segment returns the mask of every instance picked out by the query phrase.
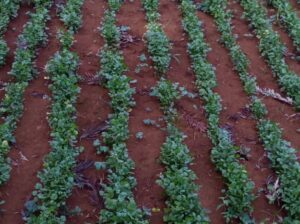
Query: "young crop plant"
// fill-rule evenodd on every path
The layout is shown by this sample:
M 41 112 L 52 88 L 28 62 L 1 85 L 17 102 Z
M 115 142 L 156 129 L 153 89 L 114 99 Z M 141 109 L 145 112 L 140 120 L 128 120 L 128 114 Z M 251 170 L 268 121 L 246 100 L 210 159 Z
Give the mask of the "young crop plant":
M 120 42 L 120 33 L 119 29 L 116 24 L 116 16 L 115 11 L 110 10 L 106 10 L 108 11 L 105 11 L 104 19 L 101 26 L 100 30 L 103 37 L 105 39 L 108 46 L 113 46 L 118 47 L 118 45 Z
M 163 30 L 160 23 L 158 22 L 160 15 L 158 12 L 158 4 L 159 4 L 158 0 L 143 0 L 142 2 L 146 12 L 146 16 L 148 20 L 147 31 L 145 35 L 147 40 L 149 54 L 152 61 L 156 70 L 159 75 L 164 75 L 168 71 L 171 59 L 170 48 L 171 50 L 171 44 Z
M 9 179 L 11 167 L 11 162 L 8 157 L 8 153 L 11 147 L 11 145 L 15 143 L 15 139 L 12 133 L 15 131 L 18 121 L 22 115 L 23 111 L 23 101 L 25 89 L 28 85 L 30 80 L 34 78 L 36 71 L 34 67 L 34 60 L 36 56 L 36 49 L 47 40 L 47 36 L 45 32 L 46 23 L 49 18 L 49 9 L 52 4 L 52 0 L 46 0 L 42 1 L 34 1 L 35 5 L 35 12 L 30 15 L 30 19 L 26 24 L 22 33 L 18 39 L 18 47 L 15 53 L 15 57 L 10 74 L 14 76 L 16 81 L 7 85 L 5 89 L 6 91 L 4 98 L 0 105 L 0 114 L 4 121 L 0 126 L 0 137 L 1 143 L 0 151 L 1 156 L 0 163 L 0 185 L 3 185 Z M 4 1 L 11 13 L 15 15 L 18 6 L 13 5 L 17 1 Z
M 134 175 L 134 163 L 128 154 L 126 143 L 129 138 L 129 130 L 128 126 L 129 118 L 129 112 L 135 104 L 133 97 L 135 89 L 130 86 L 130 78 L 123 74 L 127 69 L 123 57 L 119 48 L 120 44 L 120 28 L 116 26 L 116 14 L 124 1 L 118 0 L 108 0 L 109 9 L 105 13 L 104 19 L 101 25 L 100 31 L 106 43 L 101 51 L 100 57 L 102 69 L 100 73 L 105 80 L 104 86 L 109 90 L 109 95 L 111 99 L 111 105 L 113 113 L 109 116 L 109 129 L 102 133 L 105 146 L 105 152 L 107 152 L 106 168 L 108 173 L 108 182 L 102 185 L 102 189 L 99 193 L 103 197 L 105 208 L 100 211 L 100 216 L 99 223 L 134 223 L 145 224 L 149 223 L 146 218 L 148 212 L 138 208 L 132 191 L 137 184 Z M 99 150 L 103 151 L 103 146 L 99 146 Z
M 294 44 L 297 49 L 298 52 L 300 52 L 300 19 L 297 14 L 293 9 L 292 5 L 287 1 L 283 0 L 267 0 L 268 4 L 272 6 L 277 9 L 277 17 L 279 21 L 285 28 L 288 32 L 289 35 L 292 39 Z
M 66 4 L 61 6 L 60 9 L 61 12 L 59 16 L 60 16 L 61 19 L 68 28 L 69 30 L 73 32 L 77 31 L 80 27 L 82 23 L 82 14 L 80 13 L 82 5 L 83 5 L 84 1 L 82 0 L 68 0 Z
M 248 63 L 249 65 L 248 59 L 237 44 L 231 28 L 231 14 L 226 10 L 227 2 L 226 0 L 207 0 L 202 4 L 201 8 L 213 16 L 217 24 L 219 32 L 220 30 L 222 42 L 229 51 L 233 62 L 248 95 L 250 99 L 251 103 L 250 107 L 253 115 L 257 122 L 258 132 L 267 152 L 268 157 L 272 163 L 272 167 L 278 175 L 280 184 L 279 185 L 279 198 L 284 203 L 283 207 L 288 211 L 288 215 L 285 219 L 285 223 L 295 223 L 295 220 L 299 220 L 299 209 L 298 211 L 300 196 L 299 191 L 296 186 L 299 186 L 300 182 L 298 177 L 296 177 L 299 173 L 299 162 L 295 161 L 296 155 L 294 149 L 290 147 L 290 143 L 282 139 L 281 131 L 277 125 L 271 121 L 267 119 L 267 109 L 263 102 L 256 96 L 256 81 L 248 72 L 249 68 Z M 248 79 L 252 80 L 253 86 L 253 91 L 247 91 Z M 291 200 L 292 197 L 296 200 Z M 286 164 L 292 164 L 290 165 L 284 165 Z
M 142 3 L 145 10 L 147 19 L 150 22 L 148 23 L 154 22 L 158 22 L 160 16 L 159 11 L 159 0 L 142 0 Z
M 244 14 L 247 19 L 255 31 L 256 36 L 259 38 L 259 49 L 263 57 L 265 57 L 275 76 L 277 76 L 279 84 L 289 97 L 293 99 L 294 106 L 298 109 L 300 109 L 300 76 L 291 71 L 286 63 L 284 58 L 284 54 L 285 46 L 281 41 L 279 35 L 273 30 L 269 20 L 268 19 L 266 10 L 259 1 L 255 0 L 239 0 L 239 1 L 244 9 Z
M 28 211 L 25 218 L 26 222 L 31 224 L 50 223 L 57 223 L 62 224 L 66 222 L 66 215 L 59 210 L 66 208 L 66 200 L 71 194 L 75 181 L 75 176 L 74 169 L 76 165 L 76 158 L 82 149 L 76 146 L 77 143 L 78 131 L 76 123 L 76 104 L 78 95 L 80 91 L 78 84 L 79 78 L 76 72 L 79 64 L 79 56 L 74 52 L 70 51 L 73 41 L 73 35 L 76 30 L 72 24 L 65 22 L 67 30 L 58 32 L 58 36 L 60 43 L 60 49 L 47 64 L 45 68 L 50 77 L 51 83 L 49 87 L 52 93 L 52 103 L 51 112 L 48 119 L 51 130 L 51 139 L 50 144 L 52 151 L 45 157 L 43 170 L 37 174 L 40 182 L 36 184 L 35 189 L 32 194 L 34 198 L 29 201 L 35 209 Z M 75 4 L 66 6 L 63 10 L 68 10 L 68 13 L 75 14 L 80 18 L 80 10 L 76 7 L 83 4 L 82 3 L 69 1 L 68 4 Z
M 189 167 L 193 159 L 190 154 L 188 147 L 183 142 L 186 137 L 180 131 L 175 125 L 175 123 L 177 116 L 177 112 L 175 108 L 175 102 L 184 96 L 181 92 L 178 83 L 173 83 L 162 77 L 156 86 L 152 90 L 151 95 L 157 97 L 164 112 L 167 125 L 167 131 L 168 135 L 166 140 L 161 149 L 160 161 L 166 167 L 166 171 L 163 172 L 157 182 L 166 192 L 167 198 L 164 219 L 165 223 L 198 223 L 205 224 L 209 223 L 209 220 L 204 209 L 202 207 L 199 201 L 198 194 L 199 188 L 194 182 L 196 179 L 196 175 Z
M 232 143 L 228 131 L 219 127 L 219 115 L 222 108 L 220 96 L 212 90 L 217 85 L 216 80 L 215 73 L 212 66 L 207 59 L 207 53 L 210 47 L 206 44 L 203 32 L 201 30 L 201 24 L 196 14 L 196 7 L 192 0 L 181 0 L 181 9 L 183 17 L 183 26 L 189 37 L 188 51 L 192 62 L 192 66 L 196 76 L 196 84 L 199 90 L 199 95 L 204 99 L 209 128 L 208 129 L 209 136 L 214 146 L 211 153 L 211 157 L 213 162 L 221 173 L 225 181 L 227 188 L 223 197 L 222 198 L 224 206 L 226 206 L 226 210 L 224 214 L 227 223 L 235 219 L 239 219 L 241 223 L 253 223 L 251 216 L 253 210 L 252 203 L 255 197 L 253 193 L 254 184 L 249 178 L 246 170 L 244 166 L 240 164 L 237 154 L 239 148 Z

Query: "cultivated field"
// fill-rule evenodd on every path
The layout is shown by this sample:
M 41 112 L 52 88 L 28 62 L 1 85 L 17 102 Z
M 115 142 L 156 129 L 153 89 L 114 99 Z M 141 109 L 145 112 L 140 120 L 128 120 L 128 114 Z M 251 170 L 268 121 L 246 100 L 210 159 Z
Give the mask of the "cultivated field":
M 273 223 L 300 224 L 300 1 L 294 0 L 31 0 L 0 0 L 0 224 L 60 224 L 64 223 L 151 224 L 167 223 L 172 224 Z

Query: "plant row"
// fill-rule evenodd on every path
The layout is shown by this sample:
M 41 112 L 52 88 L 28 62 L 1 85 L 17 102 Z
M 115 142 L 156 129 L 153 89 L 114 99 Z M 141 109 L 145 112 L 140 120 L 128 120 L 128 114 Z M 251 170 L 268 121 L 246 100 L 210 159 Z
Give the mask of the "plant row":
M 293 99 L 294 106 L 298 109 L 300 109 L 300 77 L 289 69 L 289 68 L 285 61 L 284 56 L 285 46 L 281 41 L 279 35 L 273 30 L 270 22 L 267 18 L 267 13 L 265 8 L 256 0 L 239 0 L 244 9 L 244 14 L 251 24 L 255 31 L 256 35 L 259 40 L 259 49 L 263 57 L 265 57 L 273 72 L 278 78 L 278 81 L 282 88 L 287 94 L 287 95 Z
M 267 112 L 266 107 L 261 100 L 258 99 L 256 95 L 256 87 L 257 85 L 255 79 L 248 73 L 249 69 L 249 63 L 247 58 L 236 42 L 231 25 L 231 14 L 226 10 L 227 2 L 226 0 L 207 0 L 203 5 L 203 9 L 212 15 L 214 18 L 221 35 L 222 42 L 229 51 L 234 65 L 244 85 L 245 90 L 251 101 L 251 107 L 253 114 L 257 120 L 259 134 L 267 152 L 268 152 L 268 157 L 272 163 L 272 167 L 276 172 L 280 181 L 279 190 L 280 188 L 280 198 L 284 203 L 284 208 L 288 211 L 288 215 L 286 219 L 286 223 L 292 223 L 300 219 L 299 212 L 300 191 L 298 187 L 300 183 L 300 166 L 297 160 L 295 150 L 290 147 L 290 143 L 282 139 L 281 131 L 277 124 L 267 119 Z
M 196 179 L 196 175 L 189 167 L 193 160 L 188 148 L 183 142 L 186 137 L 180 131 L 175 124 L 177 116 L 177 112 L 175 108 L 175 102 L 183 96 L 182 91 L 182 87 L 179 87 L 178 83 L 173 83 L 164 78 L 169 68 L 170 60 L 170 43 L 159 23 L 159 1 L 154 1 L 146 0 L 142 1 L 149 24 L 147 28 L 146 36 L 148 45 L 148 50 L 153 62 L 155 68 L 157 72 L 161 77 L 160 81 L 157 84 L 152 90 L 151 95 L 157 97 L 164 112 L 165 118 L 167 125 L 167 138 L 161 149 L 160 161 L 164 165 L 166 169 L 161 175 L 157 183 L 164 189 L 167 196 L 166 207 L 164 217 L 164 222 L 169 223 L 209 223 L 209 220 L 204 210 L 201 206 L 198 195 L 199 188 L 194 182 Z
M 226 210 L 224 213 L 227 223 L 237 218 L 243 223 L 252 223 L 251 214 L 253 210 L 252 206 L 252 202 L 255 198 L 253 194 L 254 184 L 249 178 L 246 170 L 244 166 L 240 164 L 237 152 L 240 149 L 232 143 L 230 133 L 225 129 L 220 127 L 219 116 L 222 108 L 220 96 L 212 90 L 217 84 L 214 69 L 207 59 L 207 52 L 209 51 L 209 47 L 205 42 L 204 34 L 201 29 L 201 24 L 196 13 L 196 8 L 192 0 L 181 0 L 181 8 L 183 16 L 183 26 L 189 37 L 188 49 L 192 62 L 192 66 L 196 76 L 196 84 L 199 90 L 199 94 L 205 101 L 205 108 L 209 126 L 208 130 L 209 136 L 214 146 L 211 153 L 211 157 L 213 162 L 221 173 L 225 181 L 227 188 L 222 198 L 224 206 L 226 206 Z
M 160 16 L 158 10 L 158 0 L 142 0 L 143 6 L 146 12 L 146 16 L 148 21 L 147 30 L 145 35 L 146 37 L 150 57 L 153 62 L 154 67 L 158 74 L 162 75 L 167 72 L 170 64 L 171 58 L 170 50 L 171 46 L 169 41 L 161 26 L 159 22 L 159 18 Z
M 297 14 L 293 9 L 292 5 L 287 1 L 281 0 L 268 0 L 268 4 L 272 6 L 277 9 L 277 14 L 279 21 L 285 28 L 288 32 L 289 36 L 292 38 L 293 42 L 296 47 L 298 52 L 300 52 L 300 20 Z
M 17 16 L 17 12 L 20 7 L 20 1 L 16 0 L 4 0 L 0 1 L 0 66 L 4 65 L 6 56 L 9 50 L 7 44 L 3 38 L 3 35 L 6 30 L 11 19 Z
M 165 191 L 167 198 L 164 218 L 164 222 L 169 223 L 204 223 L 202 224 L 209 223 L 208 217 L 205 211 L 202 207 L 200 203 L 198 194 L 199 188 L 194 182 L 197 178 L 194 172 L 189 167 L 193 161 L 193 159 L 187 146 L 184 142 L 186 136 L 174 125 L 178 115 L 174 106 L 177 100 L 178 100 L 183 96 L 179 88 L 178 83 L 173 83 L 168 80 L 161 78 L 157 85 L 152 90 L 151 95 L 158 97 L 162 108 L 164 112 L 167 125 L 167 138 L 161 149 L 160 161 L 164 165 L 166 169 L 160 176 L 160 178 L 157 182 Z
M 102 35 L 106 43 L 102 49 L 100 56 L 100 61 L 102 68 L 100 74 L 105 81 L 104 85 L 109 91 L 109 95 L 111 99 L 111 107 L 113 112 L 109 117 L 109 128 L 102 135 L 105 146 L 99 146 L 100 152 L 107 152 L 107 159 L 105 164 L 108 174 L 108 182 L 102 185 L 100 193 L 104 200 L 104 204 L 105 208 L 101 210 L 99 223 L 138 223 L 145 224 L 149 223 L 146 219 L 147 212 L 139 208 L 136 203 L 132 192 L 137 183 L 134 174 L 134 169 L 135 165 L 132 159 L 129 157 L 126 142 L 129 138 L 129 129 L 128 125 L 129 119 L 129 112 L 135 104 L 133 97 L 135 89 L 130 87 L 130 78 L 123 74 L 127 69 L 122 55 L 119 49 L 120 43 L 120 29 L 116 24 L 116 14 L 124 1 L 119 0 L 108 0 L 109 9 L 105 13 L 101 28 Z
M 34 60 L 36 56 L 36 48 L 47 41 L 46 28 L 46 23 L 49 18 L 49 7 L 53 4 L 51 0 L 35 1 L 35 10 L 36 12 L 30 15 L 30 19 L 25 26 L 23 32 L 18 38 L 18 47 L 15 53 L 15 57 L 10 75 L 14 76 L 16 81 L 8 84 L 5 88 L 6 93 L 0 105 L 0 115 L 4 121 L 0 126 L 0 185 L 4 184 L 9 178 L 11 167 L 11 160 L 7 157 L 11 147 L 16 141 L 13 134 L 16 128 L 18 121 L 22 115 L 23 111 L 23 104 L 24 92 L 30 81 L 37 74 L 35 67 Z
M 75 30 L 73 25 L 66 22 L 65 24 L 67 31 L 59 30 L 58 35 L 60 43 L 60 49 L 46 65 L 45 70 L 49 75 L 51 82 L 49 86 L 52 93 L 52 102 L 51 111 L 48 119 L 51 130 L 51 142 L 50 140 L 51 152 L 44 158 L 43 170 L 38 173 L 39 183 L 37 183 L 33 192 L 33 199 L 29 202 L 31 206 L 27 206 L 27 215 L 26 219 L 27 223 L 36 224 L 45 223 L 65 223 L 67 214 L 66 205 L 66 200 L 71 194 L 75 181 L 75 175 L 74 170 L 76 163 L 76 158 L 82 149 L 76 146 L 78 133 L 76 122 L 76 104 L 78 95 L 80 91 L 78 84 L 79 77 L 76 72 L 79 64 L 79 56 L 74 52 L 70 51 L 73 41 L 73 34 L 79 27 Z M 80 18 L 80 8 L 85 0 L 70 0 L 62 8 L 61 16 L 69 13 L 73 14 L 77 14 L 77 18 Z M 63 22 L 65 17 L 60 16 Z M 66 14 L 64 10 L 68 10 Z

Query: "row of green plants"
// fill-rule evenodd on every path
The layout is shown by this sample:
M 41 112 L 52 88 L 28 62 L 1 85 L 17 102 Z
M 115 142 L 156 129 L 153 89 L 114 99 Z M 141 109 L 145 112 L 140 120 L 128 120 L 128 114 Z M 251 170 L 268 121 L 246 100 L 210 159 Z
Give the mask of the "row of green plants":
M 226 129 L 220 127 L 219 116 L 222 109 L 220 96 L 213 90 L 216 86 L 216 77 L 213 66 L 208 62 L 207 55 L 209 48 L 208 44 L 205 41 L 204 35 L 201 29 L 201 23 L 196 14 L 196 7 L 192 0 L 181 0 L 181 9 L 183 17 L 183 27 L 189 36 L 188 51 L 192 61 L 192 67 L 196 76 L 196 84 L 199 90 L 199 94 L 203 99 L 205 103 L 205 109 L 208 122 L 208 134 L 213 144 L 213 148 L 211 152 L 211 158 L 213 162 L 222 175 L 225 181 L 226 189 L 222 198 L 223 204 L 226 208 L 224 215 L 226 222 L 230 222 L 237 218 L 242 223 L 253 223 L 251 216 L 253 210 L 252 203 L 255 198 L 254 193 L 253 195 L 254 184 L 249 178 L 245 167 L 239 162 L 238 147 L 233 144 L 230 134 Z
M 169 67 L 171 55 L 170 53 L 171 45 L 159 22 L 160 15 L 158 10 L 159 6 L 159 1 L 143 0 L 142 2 L 145 10 L 148 23 L 146 35 L 148 46 L 148 50 L 154 66 L 157 72 L 161 77 L 157 84 L 152 90 L 151 95 L 159 99 L 161 107 L 164 112 L 165 117 L 165 121 L 167 125 L 167 137 L 165 142 L 161 148 L 160 162 L 165 166 L 165 170 L 160 176 L 157 182 L 164 190 L 167 196 L 165 212 L 163 219 L 167 223 L 209 223 L 209 219 L 201 205 L 198 194 L 199 188 L 194 182 L 196 179 L 196 175 L 189 167 L 193 161 L 193 159 L 188 148 L 184 143 L 185 136 L 176 126 L 176 122 L 178 115 L 175 106 L 175 102 L 183 96 L 182 89 L 178 83 L 173 83 L 165 78 Z
M 5 59 L 7 54 L 9 50 L 6 42 L 3 38 L 3 35 L 6 30 L 11 19 L 17 16 L 17 13 L 20 7 L 20 1 L 18 0 L 4 0 L 0 1 L 0 66 L 3 66 L 5 63 Z
M 100 216 L 99 223 L 136 223 L 145 224 L 149 223 L 147 220 L 148 210 L 139 208 L 136 202 L 133 194 L 133 190 L 137 184 L 134 174 L 135 165 L 133 161 L 129 156 L 126 144 L 130 134 L 128 125 L 129 119 L 129 113 L 131 108 L 135 106 L 135 102 L 133 96 L 135 89 L 130 86 L 131 79 L 124 74 L 127 69 L 124 59 L 120 50 L 120 36 L 121 38 L 120 28 L 116 24 L 116 14 L 122 5 L 123 0 L 109 0 L 108 5 L 109 9 L 105 11 L 104 19 L 102 22 L 100 30 L 105 42 L 100 54 L 100 62 L 102 67 L 100 74 L 103 78 L 105 88 L 109 89 L 109 95 L 111 99 L 112 115 L 110 113 L 108 129 L 102 134 L 104 146 L 98 144 L 98 151 L 107 154 L 105 165 L 107 172 L 107 183 L 102 184 L 102 187 L 99 193 L 103 197 L 105 208 L 100 211 Z
M 282 139 L 282 134 L 279 126 L 267 118 L 267 111 L 266 107 L 263 103 L 257 96 L 256 88 L 257 84 L 254 78 L 248 73 L 249 69 L 249 62 L 244 52 L 240 49 L 232 32 L 231 21 L 231 14 L 226 10 L 227 4 L 227 0 L 207 0 L 202 4 L 202 9 L 212 15 L 214 18 L 221 35 L 221 41 L 229 51 L 236 71 L 238 72 L 240 78 L 244 85 L 245 90 L 249 97 L 251 102 L 250 106 L 254 116 L 257 120 L 257 124 L 260 137 L 264 145 L 273 168 L 278 176 L 280 181 L 279 188 L 279 195 L 278 199 L 282 200 L 284 204 L 283 207 L 287 210 L 288 215 L 285 219 L 285 223 L 296 223 L 296 220 L 300 220 L 299 212 L 300 204 L 300 191 L 298 187 L 300 183 L 300 165 L 297 161 L 295 150 L 291 148 L 290 143 Z M 249 80 L 251 80 L 251 88 L 249 88 Z
M 294 11 L 292 6 L 289 1 L 281 0 L 268 0 L 267 3 L 277 9 L 277 18 L 279 21 L 285 28 L 288 32 L 289 35 L 292 39 L 294 44 L 297 49 L 298 52 L 300 52 L 300 20 L 296 12 L 297 11 Z
M 36 48 L 47 42 L 47 36 L 45 31 L 47 22 L 49 18 L 49 9 L 52 4 L 52 0 L 34 1 L 35 5 L 35 13 L 30 14 L 30 19 L 25 26 L 23 31 L 18 38 L 18 46 L 15 53 L 15 57 L 10 74 L 15 77 L 15 82 L 9 83 L 5 88 L 6 93 L 0 105 L 0 115 L 4 121 L 0 126 L 0 185 L 2 185 L 9 179 L 11 167 L 11 160 L 7 157 L 12 145 L 16 143 L 14 133 L 18 121 L 22 115 L 23 111 L 23 104 L 24 92 L 29 83 L 30 80 L 34 78 L 37 73 L 34 61 L 36 57 Z
M 281 41 L 279 35 L 272 29 L 272 25 L 268 19 L 266 9 L 259 1 L 255 0 L 239 0 L 239 1 L 244 9 L 244 15 L 250 23 L 254 29 L 256 35 L 259 40 L 259 49 L 263 57 L 265 57 L 273 72 L 277 76 L 279 84 L 282 88 L 290 98 L 292 98 L 294 105 L 296 109 L 300 109 L 300 76 L 291 71 L 285 61 L 284 55 L 285 47 Z
M 147 41 L 148 49 L 150 56 L 150 58 L 153 62 L 154 67 L 158 74 L 164 74 L 168 71 L 171 59 L 170 49 L 171 47 L 170 43 L 159 22 L 160 14 L 159 16 L 158 7 L 159 3 L 158 0 L 141 0 L 146 13 L 146 17 L 148 21 L 147 30 L 145 36 Z
M 70 31 L 75 32 L 79 29 L 82 24 L 82 19 L 81 8 L 84 1 L 80 0 L 68 0 L 66 5 L 58 5 L 58 9 L 60 12 L 59 14 L 60 18 L 68 29 Z
M 186 137 L 176 126 L 176 122 L 178 115 L 175 106 L 176 101 L 180 99 L 183 96 L 179 89 L 178 83 L 173 83 L 162 77 L 158 83 L 153 89 L 151 93 L 152 96 L 156 96 L 159 100 L 165 116 L 165 120 L 167 124 L 167 137 L 165 142 L 161 148 L 160 162 L 165 166 L 165 171 L 160 174 L 160 178 L 156 181 L 164 190 L 167 196 L 164 218 L 164 222 L 169 223 L 199 223 L 206 224 L 210 222 L 205 210 L 202 207 L 198 197 L 199 188 L 195 181 L 197 177 L 189 167 L 193 161 L 193 157 L 190 155 L 190 151 L 184 141 Z
M 75 176 L 74 169 L 76 165 L 76 158 L 83 149 L 77 146 L 78 129 L 76 123 L 76 103 L 80 89 L 78 86 L 79 77 L 76 72 L 79 64 L 79 59 L 78 55 L 70 50 L 74 41 L 73 36 L 80 26 L 76 26 L 76 30 L 70 22 L 65 22 L 65 17 L 61 16 L 68 14 L 77 15 L 76 18 L 81 18 L 81 6 L 85 0 L 70 0 L 61 9 L 60 17 L 64 24 L 67 30 L 59 30 L 57 35 L 60 42 L 60 48 L 45 66 L 45 70 L 49 76 L 51 83 L 49 87 L 52 93 L 52 102 L 51 111 L 48 117 L 49 124 L 51 129 L 51 142 L 50 140 L 51 152 L 44 158 L 43 170 L 38 173 L 39 183 L 36 184 L 35 189 L 32 194 L 34 198 L 28 203 L 32 206 L 26 206 L 27 212 L 26 222 L 31 224 L 52 223 L 65 223 L 68 212 L 66 205 L 66 200 L 71 194 L 75 181 Z

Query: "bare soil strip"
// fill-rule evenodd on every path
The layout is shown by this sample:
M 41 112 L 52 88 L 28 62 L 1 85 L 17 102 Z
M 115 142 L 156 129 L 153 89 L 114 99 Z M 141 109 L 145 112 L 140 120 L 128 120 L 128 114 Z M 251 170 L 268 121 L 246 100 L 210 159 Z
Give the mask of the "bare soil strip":
M 300 17 L 300 4 L 296 1 L 298 0 L 289 0 L 290 4 L 292 5 L 294 9 L 297 13 Z
M 159 120 L 163 115 L 158 102 L 155 98 L 149 96 L 150 91 L 158 79 L 154 74 L 154 69 L 151 67 L 142 67 L 140 72 L 134 72 L 138 65 L 146 62 L 141 62 L 139 58 L 143 53 L 147 58 L 146 63 L 151 63 L 147 53 L 147 46 L 142 37 L 146 31 L 146 27 L 147 23 L 145 19 L 145 13 L 139 0 L 134 2 L 126 1 L 121 8 L 117 16 L 119 26 L 127 26 L 130 28 L 129 35 L 125 34 L 122 38 L 122 48 L 125 61 L 129 69 L 127 75 L 138 82 L 132 85 L 136 88 L 136 93 L 134 97 L 136 105 L 130 114 L 129 125 L 131 136 L 127 144 L 130 157 L 135 161 L 135 175 L 138 184 L 134 193 L 138 204 L 140 207 L 144 206 L 154 211 L 149 222 L 157 224 L 163 223 L 162 219 L 164 204 L 164 196 L 162 188 L 155 182 L 163 169 L 158 160 L 160 153 L 160 148 L 165 139 L 165 132 L 154 126 L 146 126 L 143 121 L 148 118 L 155 121 L 163 127 L 165 124 Z M 138 132 L 143 133 L 143 138 L 139 141 L 136 136 Z
M 80 214 L 69 218 L 68 223 L 82 223 L 87 222 L 96 223 L 99 218 L 99 214 L 100 210 L 103 205 L 102 200 L 99 196 L 99 183 L 104 181 L 105 177 L 105 172 L 95 170 L 94 162 L 105 159 L 96 154 L 96 150 L 93 145 L 93 141 L 102 136 L 98 130 L 106 121 L 110 112 L 110 99 L 106 90 L 100 86 L 99 80 L 95 79 L 96 75 L 100 70 L 100 60 L 98 54 L 104 43 L 102 38 L 98 29 L 102 20 L 107 5 L 105 1 L 89 0 L 85 0 L 84 4 L 82 8 L 83 22 L 82 26 L 75 36 L 75 42 L 72 48 L 73 51 L 77 52 L 80 58 L 80 65 L 78 72 L 82 79 L 80 86 L 81 90 L 77 105 L 77 123 L 80 134 L 80 138 L 79 145 L 85 148 L 78 158 L 78 167 L 83 167 L 85 163 L 89 165 L 77 174 L 81 175 L 85 180 L 81 180 L 80 184 L 84 184 L 83 188 L 75 187 L 70 198 L 68 200 L 67 205 L 71 210 L 78 206 L 81 210 Z

